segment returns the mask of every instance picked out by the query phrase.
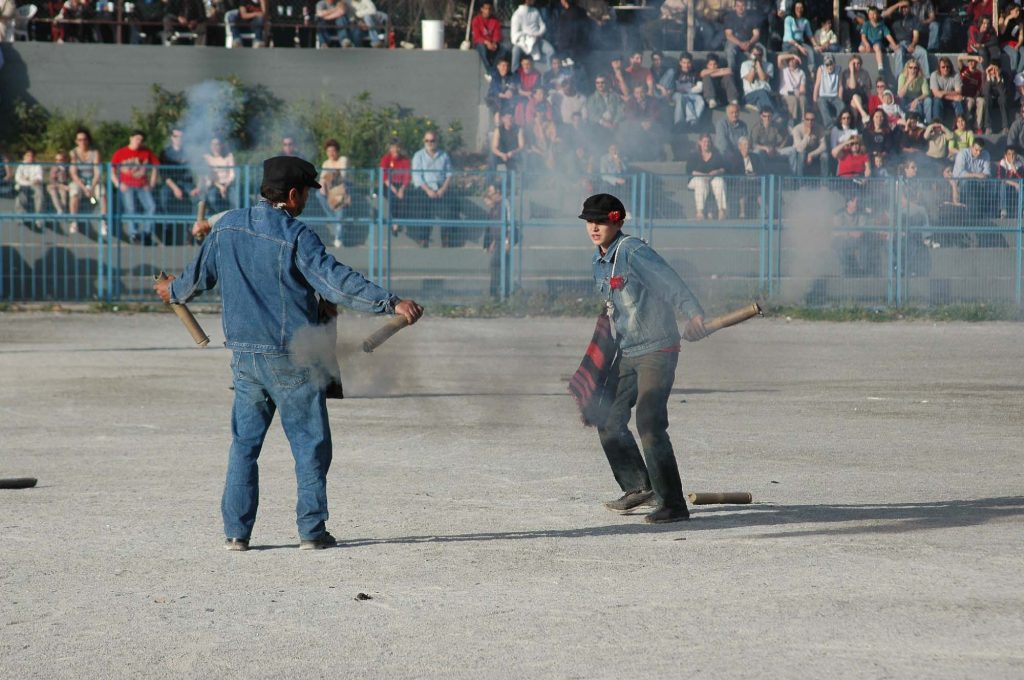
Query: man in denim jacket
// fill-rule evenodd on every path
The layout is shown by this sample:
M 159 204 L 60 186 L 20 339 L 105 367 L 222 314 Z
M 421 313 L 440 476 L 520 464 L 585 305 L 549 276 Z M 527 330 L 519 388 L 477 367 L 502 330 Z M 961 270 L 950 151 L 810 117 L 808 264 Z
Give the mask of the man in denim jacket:
M 656 505 L 656 509 L 644 518 L 649 523 L 675 522 L 689 519 L 673 448 L 668 433 L 667 403 L 673 384 L 680 346 L 680 335 L 676 321 L 676 309 L 690 318 L 683 337 L 692 341 L 705 336 L 702 308 L 683 280 L 653 249 L 641 240 L 621 233 L 626 210 L 620 200 L 610 194 L 597 194 L 585 200 L 580 219 L 586 220 L 588 234 L 597 248 L 593 260 L 593 270 L 598 292 L 606 299 L 621 351 L 617 390 L 607 421 L 598 428 L 600 440 L 616 480 L 625 493 L 621 498 L 604 504 L 610 509 L 623 512 L 642 505 Z M 646 459 L 646 464 L 628 427 L 631 409 L 635 405 L 638 430 Z
M 279 156 L 265 161 L 260 203 L 251 208 L 224 212 L 206 238 L 196 258 L 176 280 L 173 276 L 155 285 L 156 292 L 164 302 L 183 303 L 219 283 L 222 300 L 222 320 L 227 346 L 231 350 L 235 397 L 231 420 L 232 436 L 222 508 L 228 550 L 247 550 L 258 507 L 258 456 L 275 411 L 280 410 L 282 425 L 293 452 L 298 491 L 296 510 L 301 549 L 320 549 L 337 544 L 324 525 L 328 517 L 326 477 L 332 458 L 332 444 L 325 399 L 325 386 L 312 378 L 310 368 L 296 365 L 288 352 L 288 344 L 298 329 L 318 324 L 318 293 L 324 300 L 365 312 L 403 315 L 411 324 L 421 317 L 423 309 L 412 300 L 402 300 L 330 256 L 316 233 L 297 219 L 305 207 L 310 188 L 318 189 L 315 166 L 299 158 Z M 204 232 L 210 226 L 200 222 L 195 226 Z

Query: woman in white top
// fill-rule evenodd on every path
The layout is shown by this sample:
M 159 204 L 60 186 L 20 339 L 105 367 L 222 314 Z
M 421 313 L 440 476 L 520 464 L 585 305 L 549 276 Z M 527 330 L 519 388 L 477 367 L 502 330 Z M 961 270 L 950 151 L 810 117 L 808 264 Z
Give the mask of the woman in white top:
M 787 107 L 791 120 L 802 120 L 806 105 L 806 77 L 804 72 L 800 67 L 800 58 L 792 54 L 782 53 L 778 55 L 777 61 L 780 70 L 779 87 L 779 92 Z
M 818 67 L 812 92 L 812 99 L 821 116 L 822 125 L 827 129 L 833 125 L 845 107 L 843 103 L 843 88 L 842 77 L 834 59 L 831 55 L 826 55 L 822 66 Z
M 217 137 L 210 139 L 210 152 L 203 157 L 210 169 L 210 174 L 208 178 L 207 201 L 207 209 L 209 213 L 216 213 L 239 207 L 237 194 L 233 189 L 235 178 L 235 161 L 232 152 L 225 153 L 221 140 Z
M 106 211 L 99 152 L 91 147 L 92 141 L 90 132 L 84 128 L 79 128 L 75 135 L 75 147 L 68 152 L 69 170 L 69 213 L 73 215 L 79 214 L 83 197 L 92 205 L 97 205 L 100 213 L 104 215 Z M 80 230 L 77 220 L 72 220 L 69 225 L 69 232 L 73 234 Z M 101 236 L 106 236 L 106 226 L 104 222 L 100 229 Z
M 343 243 L 343 233 L 342 216 L 345 208 L 352 204 L 347 181 L 348 157 L 340 155 L 340 143 L 334 139 L 330 139 L 325 142 L 324 151 L 326 157 L 321 166 L 320 182 L 321 186 L 317 194 L 317 198 L 321 205 L 325 214 L 338 220 L 334 229 L 334 247 L 341 247 Z

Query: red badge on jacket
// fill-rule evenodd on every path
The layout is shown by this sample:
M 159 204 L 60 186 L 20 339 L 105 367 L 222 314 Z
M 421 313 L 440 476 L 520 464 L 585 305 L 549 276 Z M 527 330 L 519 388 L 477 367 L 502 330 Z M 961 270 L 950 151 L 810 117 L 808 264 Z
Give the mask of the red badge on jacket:
M 612 276 L 609 281 L 610 288 L 613 290 L 622 289 L 624 286 L 624 277 L 620 276 Z

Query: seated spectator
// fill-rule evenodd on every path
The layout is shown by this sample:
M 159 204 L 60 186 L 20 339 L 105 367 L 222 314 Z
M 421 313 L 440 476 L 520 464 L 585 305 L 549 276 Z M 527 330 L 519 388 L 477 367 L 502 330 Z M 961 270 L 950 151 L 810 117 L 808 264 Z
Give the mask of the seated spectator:
M 837 238 L 836 247 L 843 276 L 851 277 L 879 276 L 883 272 L 884 252 L 884 245 L 878 232 L 865 230 L 871 223 L 869 216 L 861 206 L 861 196 L 857 193 L 852 193 L 847 196 L 844 208 L 836 213 L 833 219 L 833 236 Z
M 946 162 L 949 158 L 948 144 L 953 138 L 953 133 L 940 122 L 935 121 L 925 128 L 924 137 L 928 145 L 927 152 L 927 156 L 934 161 L 940 163 Z
M 907 157 L 921 156 L 927 152 L 928 142 L 924 136 L 925 128 L 920 119 L 919 115 L 915 113 L 909 113 L 904 119 L 901 127 L 896 130 L 896 146 L 901 154 Z
M 991 14 L 979 16 L 975 23 L 968 29 L 968 37 L 966 51 L 968 55 L 978 56 L 986 67 L 991 61 L 999 62 L 1002 51 L 999 45 L 998 38 L 991 24 Z
M 749 137 L 748 129 L 746 123 L 739 118 L 739 105 L 730 103 L 726 108 L 726 117 L 717 121 L 715 127 L 714 144 L 719 153 L 728 161 L 733 162 L 738 155 L 737 140 L 741 137 Z
M 600 178 L 604 185 L 607 191 L 612 192 L 619 190 L 626 185 L 627 179 L 623 176 L 626 171 L 626 167 L 619 153 L 618 145 L 613 143 L 608 148 L 608 153 L 601 158 L 599 166 Z
M 353 18 L 350 14 L 346 0 L 318 0 L 315 6 L 315 21 L 319 45 L 323 47 L 329 47 L 332 42 L 338 42 L 340 47 L 352 47 L 359 43 L 358 37 L 355 33 L 358 29 L 354 25 Z
M 570 123 L 574 115 L 584 116 L 586 111 L 586 98 L 576 90 L 574 85 L 571 81 L 567 80 L 562 82 L 557 98 L 553 95 L 552 100 L 553 109 L 556 113 L 556 119 L 559 124 L 566 125 Z M 557 99 L 557 106 L 554 104 Z
M 858 50 L 862 53 L 874 53 L 879 74 L 886 70 L 884 55 L 888 44 L 895 52 L 898 47 L 888 27 L 881 19 L 881 13 L 877 7 L 869 7 L 867 13 L 867 21 L 861 25 L 861 43 Z
M 515 106 L 515 116 L 517 125 L 523 126 L 528 119 L 526 115 L 526 108 L 532 98 L 534 90 L 540 88 L 540 74 L 534 67 L 532 58 L 528 55 L 522 55 L 517 73 L 518 96 Z
M 623 102 L 628 101 L 631 96 L 631 89 L 626 79 L 626 75 L 623 69 L 621 56 L 615 54 L 610 60 L 610 74 L 609 72 L 611 90 L 618 94 Z
M 985 77 L 983 71 L 978 69 L 979 57 L 968 55 L 958 55 L 958 61 L 960 65 L 961 93 L 968 115 L 973 116 L 974 126 L 978 134 L 982 133 L 983 122 L 985 110 L 985 101 L 982 95 L 982 84 Z
M 761 19 L 753 14 L 747 12 L 746 0 L 735 0 L 732 12 L 726 15 L 723 22 L 725 41 L 726 39 L 725 51 L 728 68 L 735 74 L 740 63 L 746 62 L 751 52 L 755 46 L 759 46 Z
M 761 108 L 759 122 L 753 126 L 749 133 L 749 137 L 753 153 L 773 157 L 777 155 L 786 144 L 786 139 L 773 119 L 773 112 L 769 107 Z
M 595 83 L 595 90 L 587 100 L 586 118 L 590 125 L 602 129 L 605 133 L 617 130 L 622 117 L 621 107 L 622 103 L 618 95 L 612 92 L 609 86 L 607 76 L 596 76 Z
M 558 135 L 557 128 L 553 121 L 547 119 L 541 111 L 535 113 L 528 137 L 529 142 L 527 148 L 527 166 L 532 170 L 538 172 L 550 172 L 555 170 L 557 157 L 560 155 L 561 145 Z
M 252 48 L 263 48 L 264 42 L 263 32 L 265 19 L 261 4 L 258 2 L 254 3 L 246 0 L 242 0 L 235 9 L 231 9 L 224 14 L 224 21 L 230 33 L 232 40 L 228 47 L 242 46 L 242 25 L 246 25 L 253 34 Z
M 555 115 L 551 104 L 543 87 L 539 86 L 535 88 L 525 106 L 525 113 L 523 119 L 526 121 L 533 121 L 536 114 L 540 113 L 546 121 L 555 121 Z M 527 125 L 523 128 L 528 131 L 531 127 Z
M 887 155 L 891 153 L 895 146 L 895 140 L 885 111 L 880 108 L 875 111 L 863 133 L 864 147 L 869 154 L 881 153 Z
M 648 96 L 654 96 L 655 92 L 654 88 L 655 82 L 651 70 L 643 65 L 643 53 L 640 51 L 635 51 L 630 55 L 629 66 L 624 70 L 626 84 L 630 92 L 638 85 L 644 87 Z
M 281 146 L 280 155 L 306 159 L 302 153 L 297 147 L 294 136 L 287 134 L 281 137 Z
M 167 12 L 163 18 L 163 39 L 164 45 L 172 45 L 174 33 L 185 32 L 194 34 L 194 43 L 201 46 L 206 44 L 207 17 L 205 6 L 202 0 L 171 0 L 167 5 Z
M 733 73 L 728 67 L 721 66 L 718 55 L 710 52 L 707 56 L 706 66 L 699 72 L 702 85 L 702 93 L 708 108 L 715 109 L 721 104 L 739 104 L 739 94 L 734 80 Z
M 556 55 L 551 58 L 549 69 L 541 75 L 541 85 L 549 92 L 555 92 L 560 90 L 563 84 L 568 83 L 574 83 L 575 75 L 571 67 L 564 66 L 562 58 Z
M 621 142 L 629 158 L 640 161 L 650 161 L 659 159 L 661 140 L 663 136 L 660 126 L 660 104 L 656 99 L 647 96 L 644 86 L 638 85 L 633 88 L 633 96 L 625 106 L 624 120 L 621 131 Z
M 263 47 L 263 9 L 260 3 L 249 0 L 242 0 L 237 8 L 227 10 L 224 14 L 224 21 L 231 36 L 231 40 L 227 47 L 242 45 L 242 29 L 244 25 L 253 33 L 253 47 Z
M 581 59 L 588 52 L 588 42 L 589 22 L 586 11 L 579 6 L 575 0 L 559 0 L 551 10 L 551 17 L 554 49 L 557 54 L 562 55 L 574 61 Z
M 671 67 L 670 65 L 665 63 L 663 54 L 660 50 L 656 50 L 651 53 L 651 64 L 650 69 L 654 84 L 660 83 L 664 75 Z
M 695 47 L 703 51 L 717 51 L 722 49 L 725 45 L 724 37 L 721 31 L 722 25 L 731 4 L 730 0 L 694 0 L 694 14 L 692 18 L 694 26 Z
M 923 38 L 921 22 L 913 11 L 909 0 L 900 0 L 881 12 L 883 18 L 889 19 L 894 43 L 893 52 L 895 69 L 897 73 L 903 73 L 905 61 L 910 57 L 917 61 L 926 79 L 930 74 L 927 51 L 921 44 Z
M 346 239 L 342 222 L 344 210 L 351 205 L 352 200 L 347 181 L 348 158 L 340 154 L 340 146 L 337 140 L 330 139 L 325 142 L 324 149 L 326 158 L 323 162 L 318 180 L 321 186 L 316 195 L 325 215 L 336 219 L 334 234 L 334 247 L 338 248 L 352 239 Z
M 786 16 L 784 22 L 784 32 L 782 46 L 783 50 L 798 57 L 801 62 L 807 65 L 808 70 L 813 70 L 816 60 L 817 46 L 812 31 L 809 20 L 804 16 L 805 8 L 803 0 L 797 0 L 792 5 L 792 13 Z M 780 69 L 783 62 L 780 60 Z
M 847 70 L 844 75 L 840 94 L 845 105 L 859 115 L 862 122 L 866 123 L 871 116 L 866 108 L 872 86 L 872 82 L 868 73 L 863 70 L 861 57 L 856 54 L 850 57 Z
M 818 67 L 815 77 L 815 82 L 812 92 L 812 100 L 820 114 L 823 126 L 827 129 L 831 127 L 836 121 L 840 112 L 844 109 L 842 94 L 842 78 L 839 74 L 834 57 L 826 54 L 822 65 Z
M 902 104 L 907 113 L 915 113 L 930 123 L 932 114 L 930 91 L 927 78 L 922 74 L 920 65 L 916 59 L 911 58 L 905 62 L 902 70 L 897 79 L 897 102 Z
M 711 136 L 707 133 L 702 133 L 699 137 L 696 150 L 688 162 L 688 170 L 691 177 L 687 187 L 694 191 L 696 211 L 694 218 L 699 221 L 705 220 L 705 212 L 706 200 L 710 190 L 714 197 L 718 208 L 718 220 L 726 220 L 728 215 L 725 183 L 723 177 L 726 173 L 726 162 L 723 156 L 717 153 L 711 141 Z
M 880 108 L 883 102 L 883 95 L 887 88 L 887 83 L 885 79 L 880 77 L 875 81 L 875 88 L 868 100 L 868 111 L 869 117 L 874 114 L 875 111 Z
M 472 20 L 471 25 L 472 43 L 478 54 L 484 67 L 487 80 L 490 81 L 497 72 L 497 63 L 508 54 L 502 43 L 502 30 L 501 21 L 493 15 L 493 2 L 487 0 L 481 4 L 479 13 Z
M 800 120 L 806 107 L 807 91 L 805 74 L 800 65 L 800 58 L 791 54 L 783 53 L 777 56 L 780 69 L 780 75 L 779 94 L 784 102 L 791 120 Z
M 91 205 L 98 205 L 100 214 L 106 213 L 104 185 L 102 181 L 102 175 L 99 152 L 92 147 L 91 133 L 85 128 L 79 128 L 75 135 L 75 147 L 68 152 L 69 164 L 69 211 L 71 215 L 79 215 L 82 200 Z M 69 226 L 69 233 L 77 233 L 79 229 L 78 222 L 73 220 Z M 105 222 L 101 228 L 101 236 L 106 236 L 107 228 Z
M 387 28 L 388 15 L 378 10 L 373 0 L 346 0 L 350 2 L 355 14 L 355 21 L 358 32 L 355 46 L 362 47 L 362 36 L 368 37 L 371 48 L 382 48 L 386 46 L 386 36 L 381 30 Z
M 499 164 L 504 164 L 508 171 L 519 169 L 520 155 L 526 150 L 525 136 L 521 127 L 516 125 L 512 113 L 505 111 L 501 116 L 501 124 L 495 128 L 491 134 L 488 168 L 492 172 L 496 170 Z
M 506 111 L 514 113 L 515 106 L 518 100 L 520 87 L 518 75 L 511 72 L 510 61 L 505 56 L 498 60 L 495 73 L 491 80 L 485 100 L 495 121 L 500 120 L 500 115 Z
M 1020 194 L 1021 181 L 1024 177 L 1024 162 L 1017 156 L 1017 150 L 1011 146 L 1007 146 L 1002 158 L 996 168 L 996 176 L 1002 181 L 999 186 L 999 211 L 1000 218 L 1005 218 L 1009 215 L 1019 216 Z
M 905 116 L 903 109 L 898 104 L 892 91 L 887 88 L 882 95 L 882 102 L 878 110 L 883 111 L 887 117 L 889 126 L 893 128 L 902 123 Z
M 1003 131 L 1008 129 L 1010 121 L 1008 113 L 1011 109 L 1009 101 L 1010 96 L 1007 84 L 999 67 L 995 64 L 990 64 L 986 69 L 985 78 L 982 83 L 981 93 L 984 103 L 984 119 L 978 121 L 979 127 L 983 128 L 985 134 L 991 134 L 994 130 Z M 999 125 L 998 129 L 992 122 L 994 112 L 998 114 Z
M 207 182 L 206 199 L 210 212 L 215 213 L 237 208 L 239 204 L 237 193 L 233 187 L 235 179 L 235 160 L 233 155 L 229 150 L 226 154 L 221 141 L 217 136 L 210 139 L 209 152 L 203 156 L 210 170 Z
M 666 71 L 662 81 L 658 83 L 658 91 L 673 103 L 674 107 L 673 124 L 678 127 L 683 124 L 690 126 L 697 124 L 703 113 L 705 106 L 705 102 L 703 94 L 703 83 L 698 72 L 694 69 L 691 55 L 687 52 L 681 52 L 677 68 Z
M 16 195 L 15 205 L 17 213 L 43 213 L 45 202 L 44 174 L 42 166 L 35 162 L 35 150 L 29 147 L 22 156 L 22 163 L 15 169 L 14 184 Z M 23 221 L 23 226 L 38 232 L 42 231 L 43 223 L 40 219 L 33 221 Z
M 941 122 L 947 109 L 951 107 L 956 115 L 962 115 L 965 111 L 961 89 L 962 85 L 959 74 L 954 70 L 951 60 L 947 57 L 941 57 L 939 61 L 938 70 L 932 73 L 930 77 L 930 87 L 932 98 L 932 120 Z
M 687 0 L 666 0 L 660 5 L 658 18 L 650 20 L 643 25 L 642 30 L 644 38 L 644 45 L 649 49 L 675 49 L 678 45 L 683 43 L 685 36 L 687 12 Z
M 953 161 L 958 153 L 971 147 L 975 138 L 973 131 L 971 130 L 965 115 L 958 115 L 955 120 L 955 124 L 950 136 L 948 144 L 948 158 Z
M 401 226 L 397 221 L 407 217 L 410 213 L 406 204 L 408 186 L 411 178 L 411 160 L 402 153 L 399 140 L 395 138 L 390 141 L 387 152 L 381 157 L 380 164 L 383 184 L 388 207 L 388 215 L 393 235 L 400 234 Z
M 752 110 L 760 110 L 767 107 L 775 113 L 776 107 L 771 95 L 771 81 L 774 74 L 774 68 L 772 64 L 764 62 L 764 48 L 756 46 L 750 51 L 750 59 L 742 64 L 740 72 L 743 88 L 745 105 Z
M 414 154 L 412 161 L 412 182 L 417 195 L 414 205 L 420 219 L 450 219 L 449 210 L 450 198 L 448 194 L 452 177 L 451 162 L 448 153 L 438 148 L 438 135 L 434 130 L 428 130 L 423 137 L 424 146 Z M 425 249 L 430 245 L 430 225 L 407 228 L 409 236 Z M 452 247 L 458 244 L 457 227 L 442 227 L 440 231 L 442 247 Z
M 586 12 L 588 21 L 587 34 L 587 49 L 599 48 L 619 39 L 618 29 L 612 15 L 612 10 L 607 0 L 579 0 L 581 6 Z
M 822 17 L 819 28 L 814 35 L 815 50 L 822 54 L 839 52 L 840 48 L 839 41 L 833 29 L 833 20 L 831 16 Z
M 863 147 L 860 135 L 855 135 L 848 138 L 832 150 L 832 156 L 838 163 L 837 176 L 847 178 L 871 177 L 871 166 L 868 156 Z
M 998 17 L 998 25 L 999 43 L 1009 62 L 1010 73 L 1019 73 L 1021 61 L 1024 56 L 1024 25 L 1022 21 L 1021 6 L 1012 4 Z
M 930 182 L 924 183 L 919 180 L 918 165 L 914 159 L 909 159 L 903 162 L 900 171 L 901 180 L 898 195 L 900 199 L 904 224 L 910 227 L 922 227 L 926 230 L 917 233 L 907 229 L 907 251 L 906 256 L 911 272 L 917 275 L 926 275 L 930 269 L 930 258 L 927 251 L 930 225 L 931 221 L 926 206 L 935 205 L 934 184 Z
M 739 178 L 732 181 L 733 193 L 738 210 L 738 219 L 747 219 L 748 213 L 753 216 L 760 202 L 761 184 L 759 177 L 765 174 L 763 159 L 758 155 L 750 153 L 750 140 L 746 137 L 742 137 L 737 140 L 737 154 L 730 172 Z
M 591 152 L 591 141 L 592 137 L 590 129 L 586 125 L 584 119 L 585 111 L 574 113 L 570 119 L 560 132 L 564 144 L 568 149 L 573 150 L 580 148 L 585 148 L 588 158 Z M 570 165 L 574 165 L 575 161 L 569 160 Z
M 69 174 L 67 162 L 67 155 L 62 151 L 58 151 L 55 155 L 53 165 L 49 167 L 46 189 L 53 211 L 60 215 L 68 213 L 68 182 Z
M 844 110 L 840 114 L 834 127 L 830 129 L 829 144 L 829 148 L 834 149 L 848 139 L 854 136 L 859 136 L 859 127 L 857 123 L 858 120 L 850 110 Z
M 911 11 L 917 18 L 921 25 L 922 41 L 929 52 L 936 52 L 942 43 L 948 42 L 949 26 L 948 18 L 940 20 L 937 16 L 932 0 L 911 0 Z
M 793 174 L 802 177 L 817 166 L 820 176 L 828 176 L 828 160 L 826 139 L 824 130 L 816 123 L 816 114 L 812 111 L 808 111 L 803 114 L 803 121 L 792 127 L 790 131 L 792 144 L 782 150 L 782 154 L 786 156 Z
M 1005 146 L 1013 146 L 1018 149 L 1024 149 L 1024 104 L 1023 102 L 1017 110 L 1017 114 L 1009 125 L 1009 129 L 1006 135 Z
M 536 0 L 522 0 L 510 19 L 510 26 L 512 49 L 512 64 L 520 63 L 521 56 L 526 55 L 530 56 L 534 59 L 543 59 L 546 65 L 555 51 L 547 38 L 547 27 L 539 11 L 533 5 Z

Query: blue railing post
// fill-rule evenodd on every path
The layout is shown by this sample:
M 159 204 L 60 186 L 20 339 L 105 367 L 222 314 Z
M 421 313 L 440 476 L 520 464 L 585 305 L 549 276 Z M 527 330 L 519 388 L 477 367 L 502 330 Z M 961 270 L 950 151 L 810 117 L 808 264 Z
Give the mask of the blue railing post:
M 507 166 L 501 176 L 501 205 L 499 213 L 501 223 L 500 238 L 497 244 L 499 257 L 500 293 L 500 299 L 505 300 L 508 296 L 507 274 L 510 270 L 513 246 L 508 227 L 508 217 L 506 209 L 506 205 L 508 194 L 508 176 L 510 172 Z M 510 245 L 507 251 L 505 247 L 506 240 Z
M 889 218 L 888 233 L 886 288 L 886 295 L 887 305 L 892 306 L 896 301 L 896 287 L 893 274 L 898 272 L 899 268 L 898 258 L 896 256 L 896 246 L 894 242 L 896 238 L 896 191 L 897 181 L 890 179 L 888 183 L 888 214 Z
M 768 258 L 768 297 L 772 297 L 776 291 L 776 277 L 780 275 L 777 271 L 776 260 L 777 255 L 775 251 L 778 247 L 776 228 L 776 191 L 781 196 L 781 187 L 778 186 L 781 181 L 779 177 L 772 175 L 768 177 L 768 214 L 767 218 L 768 240 L 767 254 Z M 778 226 L 778 231 L 781 232 L 781 222 Z M 778 254 L 779 262 L 781 262 L 781 254 Z
M 759 246 L 758 250 L 759 254 L 758 262 L 759 266 L 758 279 L 758 287 L 761 294 L 767 293 L 767 287 L 765 278 L 767 267 L 767 255 L 766 248 L 767 244 L 766 225 L 766 183 L 770 178 L 763 176 L 759 178 L 759 187 L 760 197 L 758 214 L 759 213 L 760 226 L 758 230 Z
M 1022 305 L 1022 250 L 1024 250 L 1024 217 L 1021 216 L 1024 211 L 1024 181 L 1018 180 L 1017 190 L 1016 229 L 1016 243 L 1015 274 L 1015 300 L 1018 307 Z
M 116 220 L 117 214 L 117 197 L 114 192 L 113 175 L 113 164 L 106 163 L 106 187 L 107 213 L 105 217 L 106 221 L 106 238 L 100 238 L 106 249 L 107 302 L 113 302 L 119 295 L 120 291 L 115 289 L 114 283 L 115 279 L 115 269 L 119 269 L 119 262 L 115 262 L 114 242 L 119 230 Z M 119 273 L 116 280 L 119 280 Z

